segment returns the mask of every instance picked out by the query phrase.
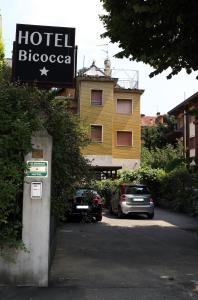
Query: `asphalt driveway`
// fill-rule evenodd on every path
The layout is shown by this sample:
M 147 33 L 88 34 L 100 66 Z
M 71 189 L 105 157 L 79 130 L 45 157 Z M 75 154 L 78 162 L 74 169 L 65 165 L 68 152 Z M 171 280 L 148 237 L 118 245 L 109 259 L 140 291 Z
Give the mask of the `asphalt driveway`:
M 150 221 L 146 217 L 119 219 L 115 216 L 104 215 L 102 222 L 84 224 L 76 222 L 66 223 L 58 230 L 57 237 L 58 243 L 55 258 L 52 265 L 51 272 L 50 287 L 45 289 L 33 288 L 0 288 L 0 299 L 41 300 L 47 299 L 90 300 L 125 300 L 132 299 L 159 300 L 164 299 L 171 300 L 198 299 L 198 220 L 184 215 L 173 213 L 156 208 L 156 217 Z
M 144 217 L 128 218 L 119 220 L 116 216 L 104 215 L 102 223 L 92 224 L 86 224 L 72 223 L 66 224 L 58 231 L 58 244 L 55 258 L 51 272 L 51 286 L 74 287 L 78 289 L 97 290 L 101 292 L 104 289 L 114 296 L 105 299 L 131 299 L 131 292 L 138 299 L 189 299 L 198 298 L 198 237 L 195 232 L 198 228 L 198 220 L 179 214 L 157 209 L 155 219 L 149 220 Z

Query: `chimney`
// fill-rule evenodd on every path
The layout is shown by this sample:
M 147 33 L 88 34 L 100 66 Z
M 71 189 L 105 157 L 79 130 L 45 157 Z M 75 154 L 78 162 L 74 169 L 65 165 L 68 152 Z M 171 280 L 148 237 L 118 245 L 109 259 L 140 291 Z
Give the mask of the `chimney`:
M 104 72 L 106 76 L 111 77 L 112 70 L 111 69 L 111 63 L 108 57 L 104 60 Z

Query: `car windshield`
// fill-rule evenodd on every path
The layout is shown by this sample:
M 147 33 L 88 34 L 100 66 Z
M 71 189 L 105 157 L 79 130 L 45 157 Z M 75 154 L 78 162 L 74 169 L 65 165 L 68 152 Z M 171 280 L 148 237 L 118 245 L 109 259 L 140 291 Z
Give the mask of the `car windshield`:
M 125 189 L 125 194 L 130 194 L 139 195 L 148 194 L 150 193 L 148 188 L 145 186 L 126 186 Z

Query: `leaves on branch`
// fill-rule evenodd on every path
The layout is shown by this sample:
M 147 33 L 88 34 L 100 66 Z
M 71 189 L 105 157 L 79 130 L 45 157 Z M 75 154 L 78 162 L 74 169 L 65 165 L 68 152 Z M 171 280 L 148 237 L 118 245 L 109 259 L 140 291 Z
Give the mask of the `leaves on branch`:
M 169 79 L 180 72 L 184 68 L 189 75 L 193 71 L 198 70 L 198 43 L 197 39 L 198 33 L 198 2 L 195 0 L 149 0 L 145 1 L 141 0 L 119 0 L 115 1 L 109 0 L 100 0 L 107 13 L 100 17 L 106 30 L 102 36 L 107 37 L 114 43 L 118 43 L 122 50 L 115 56 L 121 58 L 126 57 L 136 61 L 141 61 L 151 66 L 156 70 L 149 75 L 152 77 L 166 70 L 170 67 L 172 69 L 167 78 Z

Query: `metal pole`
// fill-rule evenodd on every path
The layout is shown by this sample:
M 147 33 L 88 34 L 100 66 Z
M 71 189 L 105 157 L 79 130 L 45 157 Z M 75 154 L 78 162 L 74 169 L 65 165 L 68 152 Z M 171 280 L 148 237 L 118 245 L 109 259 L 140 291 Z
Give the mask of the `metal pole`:
M 186 159 L 186 112 L 184 109 L 184 156 Z

